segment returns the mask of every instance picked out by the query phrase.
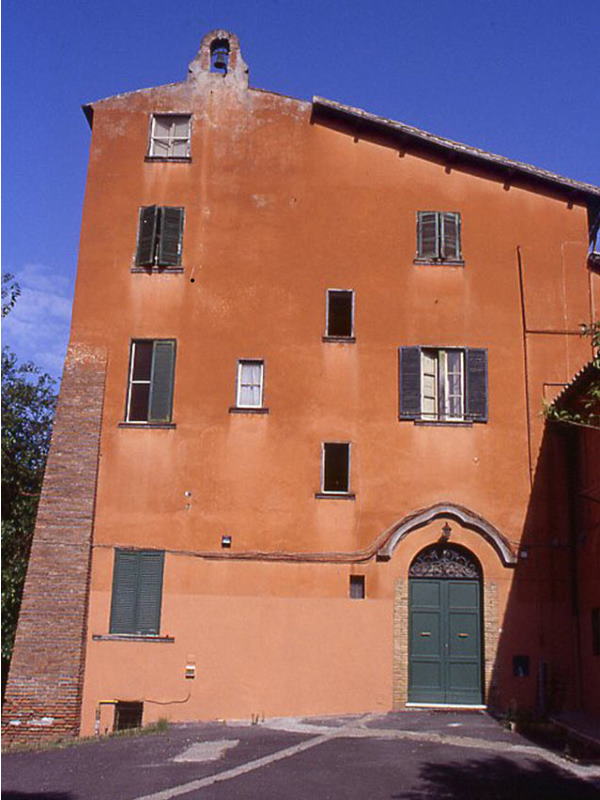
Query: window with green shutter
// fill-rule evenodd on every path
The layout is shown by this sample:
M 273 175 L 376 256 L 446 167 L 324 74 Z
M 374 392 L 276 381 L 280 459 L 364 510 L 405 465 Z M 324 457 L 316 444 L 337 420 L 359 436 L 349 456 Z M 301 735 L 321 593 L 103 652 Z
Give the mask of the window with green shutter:
M 172 411 L 175 355 L 176 340 L 133 340 L 131 346 L 129 376 L 125 421 L 135 423 L 149 423 L 162 424 L 171 422 Z
M 417 214 L 417 250 L 416 261 L 423 263 L 457 263 L 462 264 L 461 239 L 461 216 L 458 212 L 420 211 Z
M 139 218 L 138 239 L 135 264 L 141 267 L 179 267 L 181 263 L 184 211 L 182 207 L 169 207 L 147 206 L 140 209 Z
M 160 630 L 160 622 L 164 560 L 164 551 L 154 550 L 137 550 L 115 549 L 110 626 L 110 634 L 119 634 L 158 635 Z

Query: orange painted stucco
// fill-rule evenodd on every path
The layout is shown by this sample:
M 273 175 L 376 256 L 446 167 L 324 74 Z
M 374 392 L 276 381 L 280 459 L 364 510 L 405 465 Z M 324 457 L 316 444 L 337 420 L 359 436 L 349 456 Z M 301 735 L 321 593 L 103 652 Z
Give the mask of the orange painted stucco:
M 412 557 L 441 536 L 438 519 L 402 539 L 389 562 L 303 563 L 302 554 L 349 554 L 368 549 L 382 533 L 414 511 L 445 501 L 469 509 L 496 527 L 516 554 L 532 511 L 532 489 L 543 428 L 542 406 L 591 356 L 589 341 L 575 334 L 580 324 L 593 320 L 598 301 L 597 278 L 586 269 L 588 220 L 584 201 L 516 176 L 509 182 L 484 166 L 468 168 L 376 135 L 320 120 L 309 103 L 245 87 L 241 81 L 207 74 L 202 79 L 118 96 L 93 104 L 93 128 L 71 336 L 72 343 L 105 348 L 108 357 L 96 504 L 81 733 L 91 733 L 100 701 L 144 700 L 144 721 L 164 716 L 178 720 L 390 710 L 393 703 L 393 610 L 396 581 L 406 579 Z M 484 347 L 489 356 L 489 421 L 468 426 L 422 426 L 398 419 L 398 347 L 410 345 Z M 513 653 L 529 653 L 534 673 L 545 647 L 538 636 L 547 554 L 533 545 L 526 561 L 507 567 L 480 533 L 453 521 L 451 541 L 469 548 L 482 564 L 483 584 L 497 587 L 499 645 L 494 665 L 494 690 L 501 704 L 535 702 L 535 676 L 520 682 L 511 675 Z M 158 548 L 166 551 L 161 630 L 175 642 L 98 640 L 91 637 L 108 634 L 114 547 Z M 177 339 L 172 429 L 123 428 L 130 341 L 139 338 Z M 152 205 L 185 207 L 181 274 L 133 274 L 139 207 Z M 427 208 L 461 212 L 464 267 L 414 265 L 416 213 Z M 150 114 L 168 112 L 192 114 L 191 162 L 158 163 L 145 160 Z M 356 500 L 319 499 L 321 442 L 352 442 L 351 485 Z M 238 358 L 265 359 L 265 415 L 228 414 L 235 401 L 235 368 Z M 327 288 L 355 291 L 355 344 L 323 342 Z M 367 598 L 348 600 L 349 574 L 366 575 Z M 299 563 L 235 557 L 255 552 L 297 554 Z M 231 551 L 220 549 L 224 533 L 233 537 Z M 184 678 L 187 663 L 196 664 L 196 678 Z M 567 670 L 571 651 L 555 656 Z M 105 707 L 100 726 L 113 724 Z

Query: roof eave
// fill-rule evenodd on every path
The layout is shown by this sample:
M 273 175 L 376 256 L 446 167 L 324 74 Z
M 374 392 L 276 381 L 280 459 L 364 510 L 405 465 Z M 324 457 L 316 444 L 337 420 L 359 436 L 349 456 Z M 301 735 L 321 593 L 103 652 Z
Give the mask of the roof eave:
M 406 142 L 412 142 L 446 155 L 454 161 L 460 160 L 482 164 L 500 171 L 511 178 L 519 174 L 531 179 L 559 189 L 568 194 L 570 200 L 583 202 L 592 199 L 596 201 L 600 198 L 600 188 L 594 185 L 573 180 L 523 162 L 516 161 L 426 132 L 413 126 L 378 116 L 361 109 L 355 108 L 318 96 L 313 96 L 313 108 L 362 126 L 382 130 Z

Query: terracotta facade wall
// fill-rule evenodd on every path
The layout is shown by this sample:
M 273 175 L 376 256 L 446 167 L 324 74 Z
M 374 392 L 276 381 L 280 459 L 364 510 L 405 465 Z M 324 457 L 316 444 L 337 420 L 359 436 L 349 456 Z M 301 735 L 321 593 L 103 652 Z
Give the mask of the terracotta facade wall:
M 189 81 L 96 102 L 71 339 L 75 346 L 104 348 L 108 355 L 94 527 L 82 731 L 91 732 L 99 708 L 101 728 L 111 726 L 111 701 L 144 699 L 144 720 L 166 715 L 178 719 L 345 712 L 401 707 L 406 687 L 403 591 L 411 558 L 440 536 L 441 519 L 410 535 L 386 562 L 359 556 L 408 514 L 444 501 L 470 509 L 497 529 L 516 555 L 524 538 L 536 543 L 547 536 L 544 492 L 534 490 L 543 431 L 542 404 L 590 357 L 589 343 L 576 334 L 597 303 L 597 278 L 586 271 L 587 214 L 583 201 L 480 169 L 460 167 L 434 155 L 319 118 L 308 103 L 246 87 L 241 60 L 231 78 L 206 74 L 198 60 Z M 486 702 L 535 704 L 537 664 L 543 652 L 540 597 L 552 589 L 534 545 L 529 559 L 507 567 L 481 533 L 455 523 L 451 540 L 471 549 L 483 564 Z M 489 419 L 485 424 L 426 426 L 398 420 L 398 347 L 486 347 L 489 367 Z M 175 641 L 108 641 L 114 547 L 151 548 L 166 550 L 161 631 Z M 123 427 L 131 339 L 177 339 L 172 423 L 169 429 Z M 185 207 L 182 272 L 175 274 L 133 272 L 140 206 Z M 458 211 L 461 215 L 464 267 L 415 265 L 418 210 Z M 148 124 L 152 113 L 192 114 L 191 160 L 185 164 L 147 161 Z M 351 500 L 319 499 L 322 442 L 352 442 Z M 236 362 L 242 358 L 265 360 L 265 415 L 234 414 Z M 354 290 L 356 343 L 324 342 L 326 289 Z M 512 674 L 512 656 L 522 651 L 531 655 L 532 680 L 516 680 Z M 349 574 L 366 575 L 367 599 L 348 600 Z M 195 680 L 183 677 L 188 661 L 198 666 Z M 324 554 L 323 563 L 302 562 L 306 554 Z M 231 551 L 220 549 L 224 534 L 232 536 Z M 300 563 L 276 560 L 289 553 Z

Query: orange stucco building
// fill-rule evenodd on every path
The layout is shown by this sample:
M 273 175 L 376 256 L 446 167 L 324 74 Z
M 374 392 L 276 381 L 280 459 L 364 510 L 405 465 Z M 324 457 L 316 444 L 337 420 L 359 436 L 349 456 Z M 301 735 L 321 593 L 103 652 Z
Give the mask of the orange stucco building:
M 578 327 L 597 317 L 599 278 L 587 261 L 589 237 L 600 206 L 600 190 L 317 97 L 308 103 L 250 87 L 236 36 L 218 30 L 206 36 L 184 82 L 110 97 L 86 106 L 92 137 L 70 345 L 7 693 L 6 728 L 14 737 L 112 729 L 115 717 L 184 720 L 378 711 L 416 706 L 581 707 L 582 701 L 567 568 L 569 516 L 566 502 L 553 510 L 544 489 L 548 461 L 538 462 L 544 431 L 543 408 L 591 357 L 590 344 Z M 549 613 L 562 645 L 547 635 Z M 586 654 L 592 672 L 600 667 L 598 656 Z

